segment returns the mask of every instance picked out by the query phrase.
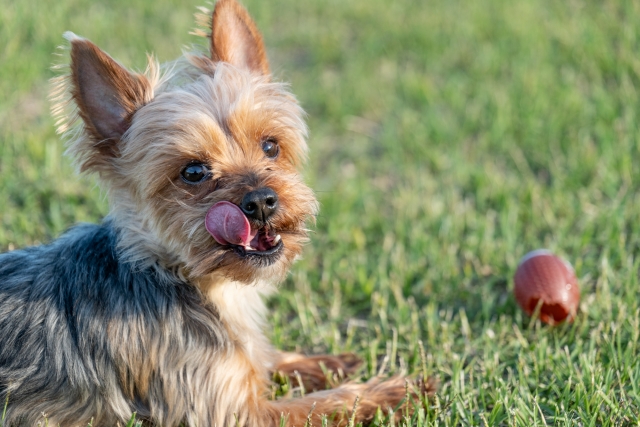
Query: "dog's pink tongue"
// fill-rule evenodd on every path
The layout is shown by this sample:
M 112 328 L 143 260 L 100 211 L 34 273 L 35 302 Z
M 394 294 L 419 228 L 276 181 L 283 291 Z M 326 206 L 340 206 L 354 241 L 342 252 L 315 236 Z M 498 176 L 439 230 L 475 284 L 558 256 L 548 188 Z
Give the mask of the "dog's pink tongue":
M 243 212 L 235 204 L 225 201 L 221 201 L 212 206 L 207 213 L 205 219 L 205 226 L 207 230 L 215 239 L 219 243 L 223 245 L 230 244 L 247 246 L 255 236 L 247 219 Z

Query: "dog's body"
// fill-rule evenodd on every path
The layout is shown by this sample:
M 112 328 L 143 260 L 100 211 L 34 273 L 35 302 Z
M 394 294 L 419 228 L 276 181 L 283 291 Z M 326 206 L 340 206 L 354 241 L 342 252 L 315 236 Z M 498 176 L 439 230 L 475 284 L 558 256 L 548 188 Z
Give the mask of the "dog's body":
M 215 420 L 219 426 L 232 424 L 234 414 L 240 416 L 259 394 L 252 387 L 265 387 L 277 356 L 261 333 L 264 308 L 259 294 L 270 289 L 257 286 L 239 286 L 231 281 L 219 284 L 209 301 L 198 288 L 170 274 L 163 274 L 153 267 L 138 266 L 118 259 L 118 230 L 108 222 L 102 225 L 77 226 L 50 245 L 0 255 L 1 298 L 0 313 L 0 391 L 9 392 L 9 426 L 16 415 L 22 424 L 34 426 L 44 413 L 63 426 L 88 423 L 93 417 L 93 425 L 113 425 L 129 418 L 133 412 L 160 425 L 176 425 L 183 420 L 199 426 Z
M 201 293 L 174 277 L 160 274 L 151 267 L 139 269 L 118 259 L 117 250 L 118 232 L 111 224 L 78 226 L 52 244 L 0 256 L 1 297 L 0 328 L 0 391 L 9 392 L 9 422 L 14 421 L 14 412 L 25 425 L 35 425 L 45 413 L 63 425 L 74 424 L 94 418 L 97 425 L 113 425 L 137 412 L 143 418 L 152 415 L 162 424 L 176 425 L 194 401 L 194 397 L 182 394 L 185 389 L 206 393 L 210 387 L 201 371 L 206 366 L 221 365 L 229 338 L 213 305 L 206 304 Z M 159 391 L 172 402 L 170 407 L 161 401 L 137 401 L 140 396 Z M 162 335 L 178 330 L 167 338 Z
M 125 423 L 135 411 L 139 419 L 163 426 L 278 426 L 283 415 L 288 425 L 319 424 L 322 414 L 329 415 L 330 425 L 345 425 L 357 395 L 361 398 L 354 421 L 370 421 L 378 408 L 397 407 L 406 396 L 405 380 L 398 378 L 384 382 L 348 383 L 296 399 L 267 400 L 271 372 L 279 371 L 316 390 L 327 387 L 322 364 L 336 371 L 351 372 L 358 363 L 348 356 L 308 358 L 275 352 L 264 335 L 265 308 L 263 299 L 285 275 L 306 239 L 305 222 L 316 213 L 316 199 L 297 173 L 306 153 L 306 129 L 299 106 L 283 84 L 271 82 L 261 37 L 245 10 L 233 0 L 219 0 L 213 13 L 210 56 L 191 55 L 161 78 L 153 62 L 146 75 L 132 74 L 88 41 L 71 35 L 71 73 L 58 82 L 56 114 L 65 114 L 65 95 L 76 110 L 64 115 L 60 125 L 71 139 L 69 151 L 82 169 L 97 174 L 110 199 L 111 213 L 102 225 L 79 225 L 51 244 L 0 255 L 0 399 L 8 401 L 5 426 L 34 425 L 46 419 L 51 425 L 74 426 L 108 426 Z

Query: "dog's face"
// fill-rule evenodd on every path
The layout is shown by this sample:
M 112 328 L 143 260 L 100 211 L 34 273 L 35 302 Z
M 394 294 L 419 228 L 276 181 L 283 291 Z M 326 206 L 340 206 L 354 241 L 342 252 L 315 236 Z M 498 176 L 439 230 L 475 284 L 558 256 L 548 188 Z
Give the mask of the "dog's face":
M 70 150 L 85 170 L 98 172 L 111 195 L 115 220 L 127 230 L 123 246 L 137 248 L 137 239 L 145 240 L 144 248 L 165 256 L 165 262 L 182 266 L 190 277 L 197 278 L 214 272 L 247 283 L 262 279 L 280 279 L 301 250 L 306 237 L 305 222 L 315 214 L 317 204 L 311 190 L 302 182 L 299 171 L 306 153 L 306 130 L 302 110 L 283 84 L 271 82 L 261 38 L 249 16 L 234 0 L 220 0 L 213 13 L 210 57 L 190 56 L 189 63 L 161 80 L 153 70 L 145 76 L 130 73 L 87 40 L 71 37 L 71 73 L 66 83 L 84 125 L 81 133 L 72 143 Z

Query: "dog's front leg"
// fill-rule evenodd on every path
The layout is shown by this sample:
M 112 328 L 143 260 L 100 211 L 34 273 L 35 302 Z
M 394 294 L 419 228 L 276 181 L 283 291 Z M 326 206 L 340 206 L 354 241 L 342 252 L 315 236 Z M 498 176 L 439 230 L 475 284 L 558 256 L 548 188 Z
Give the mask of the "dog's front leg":
M 367 426 L 374 420 L 379 408 L 386 417 L 390 416 L 396 420 L 400 420 L 403 415 L 412 414 L 422 403 L 424 396 L 433 394 L 435 385 L 431 382 L 421 383 L 413 383 L 402 377 L 395 377 L 386 381 L 379 381 L 375 379 L 363 384 L 345 383 L 333 389 L 312 393 L 300 398 L 264 402 L 263 413 L 269 417 L 269 426 L 281 426 L 281 420 L 285 420 L 284 425 L 288 427 L 319 426 L 323 425 L 323 419 L 327 420 L 327 426 L 340 427 L 348 425 L 352 418 L 355 424 L 362 423 Z
M 306 356 L 298 353 L 280 352 L 273 370 L 273 374 L 281 377 L 288 378 L 291 384 L 295 386 L 303 387 L 306 392 L 319 391 L 334 387 L 342 382 L 356 372 L 362 364 L 362 360 L 352 353 L 341 354 L 336 356 L 332 355 L 326 355 Z

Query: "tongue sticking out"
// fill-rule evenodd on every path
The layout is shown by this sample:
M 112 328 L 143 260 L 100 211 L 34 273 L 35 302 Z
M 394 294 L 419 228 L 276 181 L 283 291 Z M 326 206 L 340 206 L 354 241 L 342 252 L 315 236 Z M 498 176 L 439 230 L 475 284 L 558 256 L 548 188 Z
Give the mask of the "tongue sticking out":
M 231 244 L 245 246 L 249 246 L 258 231 L 252 231 L 251 227 L 245 215 L 235 204 L 225 201 L 221 201 L 212 206 L 207 213 L 205 219 L 205 226 L 208 232 L 213 236 L 216 241 L 222 245 Z

